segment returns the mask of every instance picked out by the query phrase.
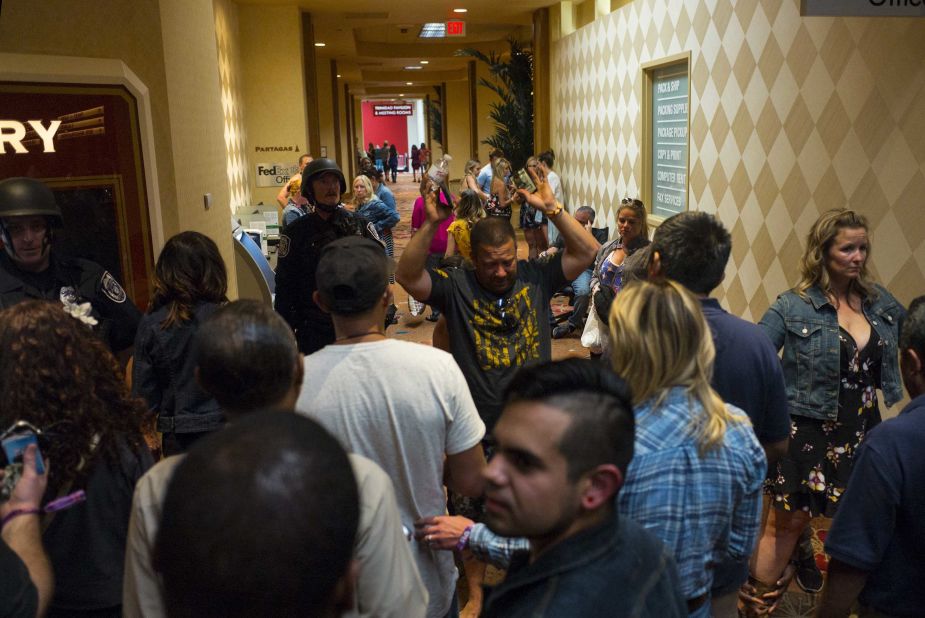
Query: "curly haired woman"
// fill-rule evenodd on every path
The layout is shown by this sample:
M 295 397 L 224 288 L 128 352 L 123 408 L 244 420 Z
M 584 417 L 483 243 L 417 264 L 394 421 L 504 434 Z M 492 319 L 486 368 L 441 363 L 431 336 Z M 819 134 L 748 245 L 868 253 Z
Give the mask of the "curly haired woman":
M 134 484 L 153 463 L 140 429 L 148 413 L 142 400 L 130 398 L 120 367 L 107 348 L 81 320 L 70 316 L 59 304 L 43 301 L 26 301 L 0 313 L 0 402 L 0 426 L 24 419 L 44 432 L 47 441 L 42 454 L 51 463 L 46 501 L 83 489 L 87 500 L 69 509 L 43 516 L 43 541 L 55 572 L 55 591 L 49 616 L 91 611 L 97 616 L 119 616 L 121 611 L 123 561 Z

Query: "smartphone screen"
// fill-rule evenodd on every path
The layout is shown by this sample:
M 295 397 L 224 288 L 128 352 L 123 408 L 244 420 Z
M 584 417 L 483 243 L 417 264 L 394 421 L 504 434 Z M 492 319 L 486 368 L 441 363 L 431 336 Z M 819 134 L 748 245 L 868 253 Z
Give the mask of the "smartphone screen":
M 23 460 L 23 454 L 25 450 L 30 444 L 34 444 L 38 447 L 37 435 L 29 431 L 12 434 L 2 440 L 2 446 L 7 458 L 10 463 L 21 463 Z M 36 469 L 38 474 L 45 474 L 45 469 L 43 459 L 40 451 L 37 452 Z

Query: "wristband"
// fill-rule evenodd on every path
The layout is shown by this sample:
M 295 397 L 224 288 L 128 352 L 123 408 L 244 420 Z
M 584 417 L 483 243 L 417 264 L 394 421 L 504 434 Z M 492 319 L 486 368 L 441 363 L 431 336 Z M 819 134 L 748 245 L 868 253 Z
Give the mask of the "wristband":
M 11 520 L 22 515 L 37 515 L 42 513 L 42 508 L 24 508 L 22 509 L 15 509 L 9 513 L 0 520 L 0 531 Z
M 470 523 L 470 525 L 466 527 L 462 533 L 458 542 L 455 547 L 456 552 L 460 552 L 467 548 L 469 539 L 473 527 Z
M 549 217 L 553 217 L 561 213 L 563 209 L 563 205 L 558 202 L 556 202 L 554 210 L 550 212 L 546 213 L 548 218 Z

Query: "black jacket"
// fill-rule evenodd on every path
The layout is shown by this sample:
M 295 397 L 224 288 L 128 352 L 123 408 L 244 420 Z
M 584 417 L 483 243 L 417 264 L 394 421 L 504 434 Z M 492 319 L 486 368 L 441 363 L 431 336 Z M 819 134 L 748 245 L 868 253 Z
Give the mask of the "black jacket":
M 65 298 L 72 303 L 90 302 L 92 309 L 91 315 L 99 321 L 93 329 L 108 345 L 111 351 L 118 352 L 130 347 L 134 341 L 141 314 L 113 276 L 100 265 L 88 260 L 56 256 L 53 249 L 48 271 L 36 275 L 19 270 L 5 252 L 0 252 L 0 310 L 30 299 L 61 301 Z
M 380 241 L 373 226 L 363 218 L 339 206 L 328 220 L 322 219 L 316 211 L 298 219 L 286 227 L 280 238 L 276 276 L 276 287 L 275 308 L 294 330 L 300 352 L 310 354 L 333 342 L 335 338 L 333 323 L 330 316 L 322 311 L 311 298 L 317 288 L 315 274 L 323 247 L 335 239 L 352 235 L 360 235 Z
M 136 336 L 132 380 L 132 393 L 145 399 L 150 409 L 158 414 L 157 431 L 164 433 L 191 433 L 212 431 L 220 427 L 224 418 L 217 402 L 202 389 L 194 379 L 195 360 L 193 352 L 193 339 L 201 323 L 221 305 L 214 303 L 200 303 L 194 307 L 191 321 L 163 330 L 161 324 L 168 314 L 167 306 L 158 308 L 143 317 Z

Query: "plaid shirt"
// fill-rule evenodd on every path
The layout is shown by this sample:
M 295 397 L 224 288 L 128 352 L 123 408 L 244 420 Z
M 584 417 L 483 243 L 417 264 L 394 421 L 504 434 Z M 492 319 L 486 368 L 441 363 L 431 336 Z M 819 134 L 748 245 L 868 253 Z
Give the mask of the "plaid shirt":
M 656 410 L 653 398 L 635 407 L 636 431 L 634 456 L 628 468 L 626 482 L 618 496 L 618 509 L 621 514 L 633 519 L 661 539 L 674 554 L 678 566 L 683 595 L 689 600 L 711 590 L 712 566 L 728 556 L 740 560 L 747 559 L 754 547 L 759 530 L 761 505 L 760 490 L 767 468 L 765 455 L 744 412 L 732 406 L 726 406 L 734 413 L 745 417 L 745 422 L 729 423 L 721 446 L 700 457 L 694 435 L 698 425 L 691 421 L 702 417 L 702 405 L 688 397 L 683 387 L 674 387 Z

